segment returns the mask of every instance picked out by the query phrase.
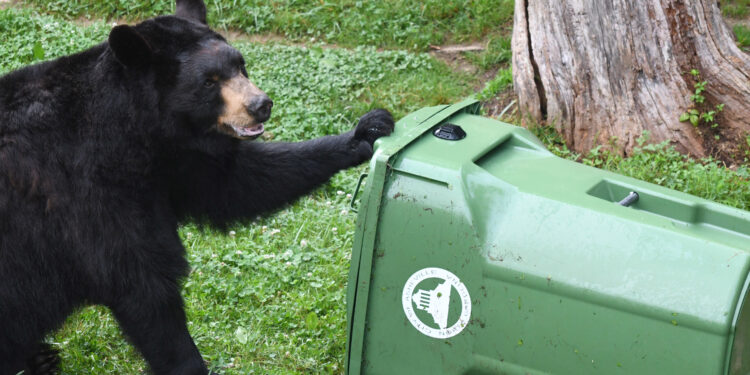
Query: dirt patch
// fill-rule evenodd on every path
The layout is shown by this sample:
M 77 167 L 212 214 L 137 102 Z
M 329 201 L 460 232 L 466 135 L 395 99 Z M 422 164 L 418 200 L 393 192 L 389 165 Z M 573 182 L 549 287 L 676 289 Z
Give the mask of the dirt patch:
M 456 72 L 467 74 L 475 76 L 477 80 L 473 88 L 475 92 L 481 91 L 486 85 L 490 81 L 495 78 L 499 69 L 497 67 L 485 70 L 478 67 L 465 57 L 464 52 L 480 52 L 485 49 L 482 44 L 474 43 L 473 44 L 459 45 L 432 46 L 430 54 L 434 58 L 443 62 Z M 512 88 L 513 87 L 509 87 L 492 98 L 480 103 L 489 117 L 497 118 L 506 109 L 503 119 L 510 121 L 516 117 L 517 108 L 516 101 L 517 98 Z
M 133 25 L 137 23 L 138 21 L 127 20 L 123 19 L 115 19 L 107 20 L 96 18 L 91 19 L 84 17 L 79 17 L 72 20 L 72 22 L 79 26 L 87 27 L 99 22 L 105 21 L 113 27 L 119 25 L 127 25 L 125 24 Z
M 750 149 L 746 144 L 745 137 L 748 135 L 742 134 L 739 130 L 720 126 L 715 129 L 702 126 L 697 131 L 701 137 L 702 143 L 708 156 L 720 161 L 729 168 L 735 170 L 741 165 L 746 164 L 745 160 L 746 156 L 745 152 L 750 151 Z M 721 123 L 720 115 L 717 122 Z
M 437 51 L 431 51 L 430 55 L 436 59 L 441 61 L 447 64 L 452 70 L 473 75 L 478 73 L 479 69 L 470 62 L 464 57 L 460 54 L 456 53 L 445 53 Z
M 481 89 L 487 81 L 495 77 L 497 73 L 497 69 L 491 69 L 484 71 L 475 65 L 468 59 L 464 55 L 465 52 L 480 52 L 484 50 L 483 44 L 475 43 L 470 44 L 460 45 L 431 46 L 429 54 L 434 58 L 443 62 L 453 70 L 457 72 L 471 75 L 478 76 L 480 82 L 475 89 Z
M 342 47 L 336 44 L 330 43 L 322 43 L 314 39 L 310 40 L 310 43 L 296 42 L 281 34 L 266 33 L 264 34 L 249 34 L 241 31 L 230 29 L 228 30 L 214 29 L 231 43 L 251 43 L 268 45 L 269 44 L 277 44 L 281 45 L 301 48 L 318 47 L 324 49 L 346 49 L 346 47 Z
M 488 116 L 503 121 L 513 123 L 518 123 L 518 106 L 517 97 L 511 86 L 509 88 L 499 93 L 493 98 L 489 100 L 480 102 L 485 110 Z
M 290 45 L 289 41 L 284 36 L 277 34 L 249 34 L 235 30 L 216 30 L 230 42 L 245 42 L 263 44 L 279 43 L 280 44 Z
M 724 19 L 727 24 L 730 28 L 730 29 L 734 28 L 734 26 L 738 25 L 742 25 L 748 28 L 750 28 L 750 18 L 742 19 L 737 19 L 726 17 L 724 17 Z
M 485 83 L 496 76 L 498 68 L 483 70 L 472 63 L 464 54 L 466 52 L 480 52 L 485 49 L 481 44 L 473 43 L 474 44 L 459 45 L 431 46 L 431 51 L 428 53 L 434 58 L 443 62 L 456 72 L 477 76 L 478 82 L 475 91 L 479 90 L 484 87 Z

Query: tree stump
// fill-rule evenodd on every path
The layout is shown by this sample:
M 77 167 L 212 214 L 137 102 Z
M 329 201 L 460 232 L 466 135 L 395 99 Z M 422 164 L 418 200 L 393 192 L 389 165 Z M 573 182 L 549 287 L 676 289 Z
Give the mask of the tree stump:
M 578 152 L 586 152 L 597 145 L 614 143 L 616 151 L 627 154 L 637 145 L 636 138 L 648 130 L 652 141 L 671 140 L 680 151 L 697 156 L 714 155 L 726 160 L 738 159 L 747 147 L 745 139 L 750 133 L 750 57 L 737 47 L 733 34 L 725 23 L 716 0 L 516 0 L 512 43 L 514 84 L 520 108 L 526 119 L 553 125 L 562 133 L 570 148 Z M 679 119 L 691 107 L 705 112 L 722 102 L 725 108 L 717 116 L 715 130 L 703 123 L 696 127 Z M 696 81 L 706 81 L 704 105 L 696 105 L 691 99 Z M 698 79 L 689 73 L 693 68 L 700 72 Z

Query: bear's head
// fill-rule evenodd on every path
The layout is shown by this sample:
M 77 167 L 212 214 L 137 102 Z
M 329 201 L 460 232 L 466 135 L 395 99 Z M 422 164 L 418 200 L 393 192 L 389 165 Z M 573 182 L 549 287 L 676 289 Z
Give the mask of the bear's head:
M 108 41 L 110 50 L 117 63 L 129 74 L 150 77 L 159 92 L 159 109 L 169 114 L 180 127 L 196 132 L 207 132 L 214 131 L 240 139 L 254 139 L 264 132 L 264 123 L 270 116 L 273 103 L 269 97 L 249 80 L 243 56 L 220 35 L 206 26 L 206 8 L 203 0 L 176 0 L 176 15 L 153 18 L 134 26 L 124 25 L 116 26 L 111 30 Z

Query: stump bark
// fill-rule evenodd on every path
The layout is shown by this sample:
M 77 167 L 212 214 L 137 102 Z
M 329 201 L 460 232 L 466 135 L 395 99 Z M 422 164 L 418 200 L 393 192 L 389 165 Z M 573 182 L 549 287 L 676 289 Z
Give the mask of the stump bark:
M 715 155 L 727 160 L 736 158 L 747 148 L 745 139 L 750 132 L 750 57 L 737 47 L 733 34 L 722 18 L 717 2 L 711 0 L 516 0 L 512 45 L 514 86 L 519 99 L 519 106 L 526 119 L 553 125 L 561 132 L 571 149 L 584 153 L 597 145 L 615 143 L 617 151 L 628 154 L 636 144 L 636 138 L 648 129 L 653 141 L 671 140 L 680 151 L 698 156 Z M 694 69 L 700 71 L 699 80 L 707 82 L 704 94 L 707 102 L 697 108 L 704 112 L 722 102 L 725 106 L 717 118 L 718 127 L 714 129 L 704 124 L 695 127 L 688 122 L 680 122 L 680 116 L 695 105 L 691 100 L 696 80 L 689 72 Z

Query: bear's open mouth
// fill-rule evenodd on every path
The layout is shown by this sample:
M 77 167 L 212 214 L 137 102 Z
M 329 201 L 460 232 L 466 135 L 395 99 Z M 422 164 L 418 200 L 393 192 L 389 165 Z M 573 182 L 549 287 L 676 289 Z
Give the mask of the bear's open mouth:
M 252 138 L 252 139 L 256 138 L 264 133 L 264 123 L 258 123 L 250 126 L 236 126 L 228 124 L 227 125 L 232 128 L 237 136 L 243 138 Z

